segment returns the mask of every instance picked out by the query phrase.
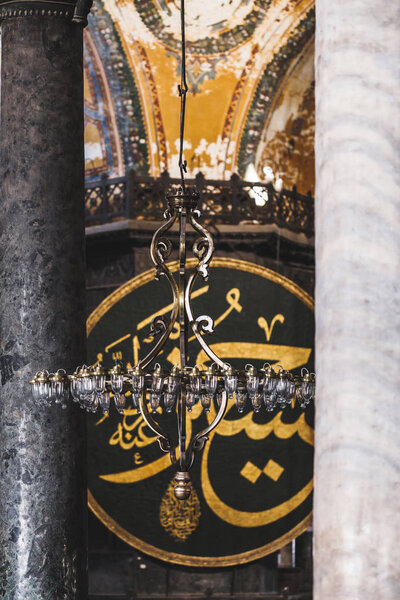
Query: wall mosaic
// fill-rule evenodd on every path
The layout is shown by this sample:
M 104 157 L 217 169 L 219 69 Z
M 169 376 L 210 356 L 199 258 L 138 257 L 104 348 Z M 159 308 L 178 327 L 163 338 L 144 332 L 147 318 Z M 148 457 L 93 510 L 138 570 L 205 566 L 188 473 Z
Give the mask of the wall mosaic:
M 315 29 L 315 12 L 313 8 L 299 24 L 293 34 L 274 56 L 270 63 L 266 66 L 259 82 L 250 107 L 240 144 L 238 160 L 238 168 L 240 175 L 244 176 L 247 166 L 255 162 L 256 154 L 270 109 L 281 82 L 290 64 L 302 51 L 309 40 L 313 37 Z
M 306 89 L 299 89 L 297 104 L 284 114 L 279 111 L 279 119 L 275 118 L 273 131 L 267 127 L 276 108 L 277 98 L 284 97 L 281 93 L 306 48 L 312 45 L 315 18 L 312 0 L 187 0 L 188 77 L 190 92 L 188 99 L 188 119 L 185 138 L 185 157 L 188 163 L 188 175 L 193 177 L 200 171 L 209 179 L 229 179 L 235 172 L 244 177 L 250 164 L 261 179 L 263 162 L 267 161 L 282 170 L 292 166 L 291 179 L 305 192 L 313 187 L 313 173 L 308 169 L 306 178 L 293 161 L 302 144 L 302 154 L 309 150 L 313 127 L 301 127 L 301 137 L 288 134 L 305 115 L 297 115 Z M 104 171 L 113 176 L 119 174 L 121 159 L 125 170 L 133 166 L 139 173 L 158 177 L 166 168 L 173 177 L 177 176 L 179 108 L 177 93 L 180 66 L 179 49 L 179 0 L 96 0 L 88 29 L 95 50 L 87 49 L 87 88 L 95 99 L 86 98 L 87 132 L 88 153 L 87 176 L 94 178 Z M 312 77 L 307 76 L 306 88 L 311 85 Z M 311 110 L 312 103 L 308 103 L 302 111 Z M 102 65 L 95 61 L 96 52 Z M 278 160 L 271 156 L 280 152 Z M 291 147 L 295 138 L 295 153 Z M 313 159 L 311 149 L 308 163 Z
M 87 124 L 96 120 L 102 145 L 105 150 L 106 162 L 101 163 L 115 175 L 121 174 L 128 168 L 134 168 L 141 174 L 146 175 L 149 169 L 148 158 L 148 143 L 139 94 L 117 27 L 104 7 L 101 0 L 96 0 L 89 16 L 88 35 L 85 41 L 85 76 L 88 83 L 86 91 L 90 88 L 101 111 L 97 114 L 93 112 L 93 102 L 85 95 L 85 115 Z M 122 167 L 119 163 L 116 153 L 116 140 L 113 146 L 111 142 L 110 123 L 111 115 L 116 123 L 116 134 L 119 138 L 122 156 Z M 92 173 L 93 165 L 86 172 L 87 177 L 98 177 L 98 170 Z M 110 93 L 106 95 L 104 75 Z M 93 141 L 86 136 L 85 145 Z M 96 53 L 100 56 L 98 61 L 93 60 Z M 90 146 L 87 150 L 90 157 Z M 88 39 L 89 35 L 93 43 Z
M 292 114 L 287 120 L 284 128 L 278 131 L 269 139 L 264 147 L 257 165 L 261 178 L 263 168 L 268 165 L 275 172 L 282 174 L 284 188 L 289 189 L 295 185 L 300 193 L 306 194 L 309 190 L 314 197 L 314 189 L 315 175 L 314 164 L 315 160 L 314 149 L 315 125 L 315 98 L 314 89 L 315 85 L 313 81 L 304 94 L 299 110 L 296 114 Z
M 95 47 L 90 33 L 86 30 L 85 35 L 84 60 L 85 84 L 84 88 L 85 108 L 85 164 L 86 178 L 97 178 L 103 173 L 109 173 L 118 174 L 125 169 L 121 149 L 120 138 L 115 119 L 115 106 L 108 85 L 108 81 L 105 75 L 102 62 Z

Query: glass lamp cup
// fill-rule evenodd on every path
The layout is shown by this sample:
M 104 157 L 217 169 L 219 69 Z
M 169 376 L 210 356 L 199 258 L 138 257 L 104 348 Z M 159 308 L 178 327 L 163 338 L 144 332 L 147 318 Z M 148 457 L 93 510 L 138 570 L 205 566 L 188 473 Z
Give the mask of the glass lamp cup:
M 210 410 L 212 399 L 212 398 L 210 395 L 206 394 L 201 394 L 200 399 L 202 406 L 205 412 L 208 413 Z
M 160 365 L 157 363 L 153 372 L 152 381 L 151 391 L 159 395 L 162 391 L 163 386 L 164 382 L 163 373 Z
M 278 380 L 276 388 L 277 400 L 280 404 L 286 404 L 288 397 L 289 386 L 289 382 L 285 372 L 284 371 L 280 371 L 278 376 Z
M 277 403 L 277 396 L 275 391 L 271 391 L 273 392 L 263 394 L 263 398 L 266 409 L 269 413 L 275 410 Z
M 61 407 L 62 409 L 66 409 L 68 406 L 68 401 L 70 396 L 69 394 L 69 390 L 67 386 L 65 386 L 62 402 L 61 400 Z
M 167 378 L 167 393 L 172 395 L 176 395 L 178 389 L 179 383 L 179 374 L 180 372 L 177 366 L 174 366 L 170 374 Z
M 224 375 L 225 389 L 227 393 L 229 398 L 232 398 L 236 390 L 237 384 L 237 376 L 232 368 L 230 366 L 225 370 Z
M 312 396 L 312 385 L 310 380 L 308 379 L 303 381 L 301 385 L 301 392 L 302 396 L 306 401 L 311 400 Z
M 90 398 L 91 394 L 84 394 L 86 395 L 81 394 L 80 397 L 79 404 L 80 402 L 80 407 L 86 410 L 88 410 L 88 408 L 90 404 Z
M 315 400 L 315 390 L 316 384 L 315 386 L 315 381 L 311 381 L 311 388 L 310 393 L 311 391 L 311 396 L 310 400 Z
M 38 401 L 41 400 L 40 387 L 40 383 L 36 381 L 32 384 L 32 392 L 34 400 Z
M 48 371 L 41 371 L 43 372 L 38 372 L 30 382 L 32 384 L 32 388 L 33 398 L 37 401 L 48 403 L 50 403 L 51 399 L 51 384 L 49 379 L 49 375 Z
M 123 389 L 123 375 L 119 374 L 112 374 L 111 377 L 111 388 L 113 393 L 116 394 L 121 394 Z
M 150 399 L 149 403 L 153 414 L 155 414 L 161 402 L 161 397 L 159 393 L 152 392 L 150 395 Z
M 264 393 L 269 393 L 273 392 L 276 388 L 277 384 L 277 380 L 276 375 L 273 369 L 270 366 L 267 368 L 264 367 L 264 374 L 265 372 L 263 383 L 263 389 Z
M 258 374 L 256 369 L 251 365 L 246 365 L 246 388 L 250 397 L 254 396 L 258 392 L 259 380 Z
M 95 398 L 95 392 L 93 392 L 91 393 L 86 395 L 85 400 L 86 400 L 85 407 L 88 413 L 90 411 L 91 413 Z
M 51 388 L 51 384 L 47 381 L 40 381 L 39 384 L 39 395 L 41 400 L 46 402 L 49 398 Z
M 106 374 L 101 364 L 99 362 L 93 369 L 93 375 L 94 389 L 97 394 L 98 394 L 102 393 L 105 389 L 106 383 Z
M 246 405 L 247 397 L 246 393 L 243 391 L 236 391 L 235 398 L 235 402 L 239 413 L 243 413 L 245 409 Z
M 124 412 L 126 401 L 125 395 L 123 394 L 118 393 L 114 393 L 114 401 L 117 411 L 121 414 L 125 413 Z
M 49 405 L 50 405 L 54 402 L 56 397 L 55 392 L 55 387 L 52 380 L 54 376 L 54 374 L 50 373 L 49 377 L 47 398 L 45 397 L 42 399 Z
M 297 387 L 295 398 L 300 408 L 305 409 L 308 403 L 308 402 L 305 401 L 302 395 L 301 388 L 302 387 Z
M 139 393 L 143 391 L 144 387 L 145 380 L 143 371 L 141 370 L 139 366 L 136 366 L 131 372 L 130 370 L 131 376 L 131 380 L 132 388 L 133 392 L 137 392 Z
M 190 388 L 193 393 L 197 395 L 200 394 L 201 388 L 201 375 L 199 370 L 197 367 L 193 367 L 192 371 L 191 371 L 189 376 Z
M 103 411 L 104 415 L 109 413 L 110 401 L 110 396 L 109 392 L 105 391 L 100 394 L 99 395 L 99 402 L 100 406 Z
M 102 393 L 105 389 L 106 382 L 106 378 L 105 374 L 101 375 L 94 375 L 94 383 L 95 391 L 98 393 Z
M 195 405 L 197 401 L 197 397 L 193 392 L 189 391 L 188 391 L 186 395 L 186 404 L 188 412 L 192 412 L 192 409 L 194 405 Z
M 81 377 L 81 393 L 84 395 L 92 393 L 94 390 L 94 381 L 93 377 L 89 374 L 83 374 L 79 377 Z
M 167 392 L 172 395 L 176 395 L 179 380 L 178 377 L 174 377 L 170 375 L 167 379 Z
M 124 380 L 124 375 L 123 370 L 120 363 L 116 361 L 116 363 L 110 371 L 110 377 L 111 389 L 114 395 L 121 395 L 123 390 Z
M 70 387 L 72 398 L 74 402 L 79 402 L 79 397 L 78 382 L 79 380 L 74 376 L 72 376 L 70 384 Z
M 51 398 L 49 398 L 53 400 L 57 403 L 61 403 L 64 398 L 64 382 L 62 381 L 55 381 L 57 382 L 52 382 L 51 387 Z
M 166 410 L 167 413 L 171 413 L 173 410 L 175 403 L 176 394 L 166 392 L 164 395 L 164 406 Z
M 91 396 L 92 396 L 90 408 L 90 410 L 92 413 L 96 413 L 99 405 L 99 395 L 95 392 L 93 392 Z
M 139 403 L 141 395 L 141 393 L 136 392 L 132 392 L 132 404 L 135 409 L 137 409 L 138 412 L 140 412 L 140 407 Z
M 217 375 L 212 374 L 214 375 L 206 375 L 205 378 L 205 386 L 207 393 L 211 395 L 215 394 L 217 387 L 218 383 L 218 379 Z
M 287 386 L 286 404 L 290 405 L 295 395 L 296 390 L 296 386 L 295 381 L 292 375 L 288 373 Z
M 60 372 L 56 372 L 51 378 L 50 376 L 50 381 L 49 400 L 58 403 L 62 403 L 64 400 L 65 386 L 64 375 Z
M 251 401 L 254 412 L 257 413 L 259 412 L 262 406 L 262 396 L 258 393 L 251 396 Z
M 141 392 L 143 390 L 144 386 L 144 376 L 142 375 L 132 375 L 132 389 L 137 392 Z
M 215 371 L 215 370 L 212 364 L 208 369 L 205 374 L 205 386 L 206 392 L 210 395 L 214 395 L 217 389 L 218 383 L 218 376 Z

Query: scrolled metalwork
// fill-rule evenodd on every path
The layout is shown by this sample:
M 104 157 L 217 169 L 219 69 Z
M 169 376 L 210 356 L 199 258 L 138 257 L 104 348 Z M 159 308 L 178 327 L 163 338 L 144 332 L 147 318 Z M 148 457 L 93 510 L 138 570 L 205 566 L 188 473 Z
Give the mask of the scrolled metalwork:
M 170 321 L 168 317 L 164 316 L 158 316 L 154 317 L 150 325 L 150 334 L 154 337 L 161 334 L 167 330 L 168 329 L 168 325 Z
M 214 334 L 214 322 L 212 318 L 210 316 L 206 315 L 202 315 L 198 317 L 197 317 L 195 321 L 198 331 L 210 334 Z
M 226 392 L 222 392 L 221 404 L 214 420 L 204 429 L 193 437 L 189 445 L 188 452 L 189 457 L 190 455 L 190 464 L 189 462 L 188 470 L 192 467 L 194 460 L 195 456 L 195 452 L 201 451 L 204 447 L 209 438 L 208 437 L 209 433 L 215 429 L 224 417 L 227 408 L 228 398 Z
M 185 291 L 185 307 L 188 321 L 197 340 L 211 361 L 216 363 L 221 369 L 225 369 L 228 365 L 223 361 L 214 353 L 206 342 L 202 334 L 203 333 L 212 333 L 214 329 L 213 324 L 213 320 L 208 315 L 203 315 L 195 319 L 193 315 L 191 304 L 191 298 L 194 285 L 197 278 L 201 271 L 196 266 L 189 278 Z
M 201 275 L 204 280 L 208 280 L 208 270 L 215 248 L 214 242 L 210 232 L 197 221 L 194 213 L 199 211 L 191 211 L 189 215 L 189 222 L 195 231 L 201 235 L 194 243 L 193 248 L 194 255 L 199 259 L 199 263 L 196 268 L 196 271 Z
M 146 356 L 139 363 L 140 368 L 144 369 L 152 362 L 162 349 L 168 339 L 177 320 L 179 308 L 178 304 L 179 290 L 175 280 L 166 262 L 172 251 L 172 243 L 163 235 L 172 228 L 178 217 L 176 210 L 172 210 L 168 215 L 165 223 L 158 228 L 153 237 L 150 249 L 151 258 L 156 268 L 155 274 L 155 278 L 158 279 L 163 275 L 167 278 L 171 288 L 173 297 L 173 305 L 168 324 L 166 319 L 156 317 L 152 324 L 153 329 L 157 333 L 161 333 L 160 337 L 154 346 Z
M 157 436 L 158 441 L 160 448 L 164 453 L 170 453 L 171 462 L 174 466 L 176 463 L 176 448 L 167 432 L 164 431 L 151 415 L 147 407 L 147 403 L 144 394 L 141 394 L 139 401 L 139 409 L 145 421 L 148 426 Z

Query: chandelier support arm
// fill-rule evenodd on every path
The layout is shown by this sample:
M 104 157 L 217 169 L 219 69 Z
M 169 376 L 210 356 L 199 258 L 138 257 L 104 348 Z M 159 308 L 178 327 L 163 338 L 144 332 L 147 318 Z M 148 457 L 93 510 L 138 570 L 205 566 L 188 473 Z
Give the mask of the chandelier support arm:
M 173 295 L 173 304 L 168 325 L 164 318 L 160 317 L 155 317 L 152 324 L 153 333 L 161 333 L 161 337 L 150 351 L 139 363 L 140 369 L 145 369 L 154 359 L 159 353 L 167 341 L 178 317 L 179 309 L 179 290 L 174 277 L 166 264 L 166 260 L 170 255 L 172 247 L 171 242 L 162 236 L 172 228 L 178 217 L 177 213 L 174 209 L 171 213 L 166 213 L 168 220 L 155 233 L 152 239 L 150 250 L 151 257 L 156 269 L 156 278 L 160 278 L 162 275 L 166 276 L 170 285 Z
M 200 236 L 195 242 L 193 247 L 193 251 L 199 262 L 196 268 L 197 272 L 202 276 L 204 280 L 207 280 L 209 275 L 208 270 L 210 264 L 215 250 L 215 245 L 212 237 L 209 231 L 196 220 L 195 215 L 196 213 L 200 215 L 200 211 L 195 211 L 192 210 L 189 216 L 189 220 L 192 227 Z
M 224 371 L 229 365 L 223 361 L 214 353 L 206 342 L 202 334 L 204 332 L 213 333 L 213 320 L 208 316 L 204 315 L 195 319 L 194 319 L 191 307 L 191 296 L 194 284 L 198 276 L 198 272 L 196 269 L 190 276 L 186 287 L 185 298 L 185 307 L 189 323 L 198 342 L 212 362 L 214 362 Z
M 179 304 L 180 354 L 180 367 L 182 371 L 186 368 L 188 357 L 188 330 L 185 306 L 186 272 L 186 238 L 187 210 L 184 206 L 179 209 L 179 295 L 178 300 Z M 186 450 L 186 395 L 184 389 L 181 387 L 178 397 L 178 422 L 179 456 L 180 468 L 183 472 L 186 460 L 185 456 Z
M 199 275 L 206 281 L 208 278 L 208 270 L 215 248 L 211 234 L 195 219 L 195 211 L 191 210 L 189 214 L 189 221 L 192 227 L 201 236 L 194 242 L 193 251 L 198 260 L 198 264 L 190 276 L 185 289 L 185 306 L 187 318 L 194 334 L 197 340 L 209 358 L 214 362 L 222 369 L 226 369 L 229 366 L 214 353 L 206 342 L 202 334 L 207 333 L 214 333 L 213 320 L 208 316 L 204 315 L 194 320 L 191 304 L 191 298 L 194 285 Z
M 187 471 L 191 468 L 193 464 L 196 451 L 201 451 L 206 443 L 208 439 L 208 434 L 216 428 L 224 416 L 227 408 L 228 402 L 228 395 L 224 390 L 221 394 L 221 403 L 218 411 L 213 421 L 203 430 L 194 436 L 191 441 L 187 453 L 190 460 L 188 464 Z
M 176 458 L 175 447 L 171 439 L 168 435 L 153 418 L 150 413 L 148 409 L 146 401 L 145 394 L 141 394 L 139 401 L 139 405 L 140 411 L 145 422 L 150 429 L 157 435 L 157 439 L 159 443 L 161 450 L 166 453 L 170 454 L 172 464 L 175 465 L 176 463 Z

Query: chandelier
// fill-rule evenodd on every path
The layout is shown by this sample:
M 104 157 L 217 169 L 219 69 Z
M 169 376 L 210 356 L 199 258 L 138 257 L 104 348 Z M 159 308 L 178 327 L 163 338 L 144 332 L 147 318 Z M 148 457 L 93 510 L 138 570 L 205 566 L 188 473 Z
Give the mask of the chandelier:
M 238 411 L 242 413 L 248 403 L 256 413 L 263 409 L 273 411 L 297 404 L 303 409 L 315 398 L 315 374 L 303 369 L 300 374 L 295 375 L 279 366 L 266 363 L 260 371 L 249 363 L 241 370 L 235 369 L 216 355 L 206 342 L 205 335 L 213 333 L 213 321 L 208 315 L 194 316 L 191 304 L 192 291 L 198 278 L 208 279 L 208 272 L 214 249 L 213 237 L 200 222 L 199 193 L 187 187 L 185 181 L 187 167 L 183 153 L 186 101 L 188 90 L 186 74 L 185 21 L 184 0 L 181 1 L 181 81 L 178 87 L 180 99 L 180 148 L 179 153 L 180 187 L 169 191 L 166 196 L 167 208 L 164 214 L 164 222 L 154 234 L 150 248 L 151 258 L 155 266 L 155 278 L 165 277 L 169 282 L 173 296 L 173 306 L 169 317 L 155 316 L 149 328 L 154 339 L 154 345 L 150 352 L 127 372 L 120 360 L 109 370 L 104 369 L 101 364 L 78 366 L 73 374 L 67 374 L 63 368 L 54 373 L 44 370 L 37 373 L 30 382 L 34 399 L 41 404 L 65 404 L 70 397 L 84 409 L 94 413 L 99 409 L 108 415 L 112 398 L 118 412 L 123 413 L 128 404 L 139 411 L 148 427 L 156 434 L 161 450 L 170 455 L 171 462 L 176 468 L 174 494 L 180 500 L 188 498 L 191 492 L 189 472 L 194 462 L 195 453 L 202 450 L 211 431 L 215 429 L 224 416 L 230 399 L 234 399 Z M 164 372 L 159 363 L 150 368 L 166 343 L 176 322 L 179 326 L 180 365 L 175 365 L 169 372 Z M 207 427 L 187 440 L 186 425 L 187 414 L 198 401 L 207 414 L 213 406 L 216 414 Z M 189 328 L 210 361 L 210 366 L 205 371 L 188 362 L 188 336 Z M 172 274 L 167 262 L 173 250 L 173 245 L 167 234 L 177 222 L 179 233 L 178 251 L 179 267 L 177 278 Z M 171 435 L 160 426 L 156 416 L 163 411 L 176 415 L 178 434 L 176 443 Z M 188 225 L 198 236 L 191 249 L 198 262 L 192 270 L 187 267 L 186 257 L 188 248 L 187 231 Z

